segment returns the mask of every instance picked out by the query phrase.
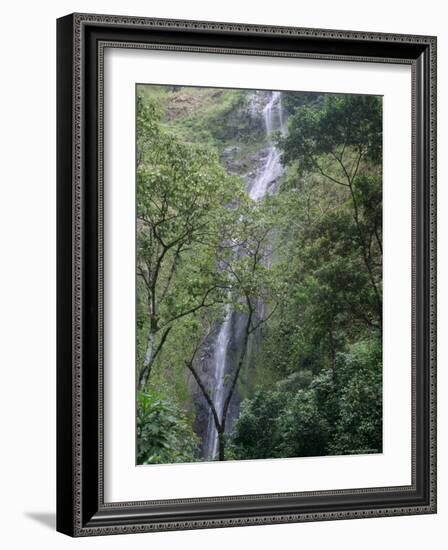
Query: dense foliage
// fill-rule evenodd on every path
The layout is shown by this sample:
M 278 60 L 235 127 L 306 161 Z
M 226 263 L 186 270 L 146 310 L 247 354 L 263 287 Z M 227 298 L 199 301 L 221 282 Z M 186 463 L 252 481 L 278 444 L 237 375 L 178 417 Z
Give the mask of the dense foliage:
M 274 390 L 268 389 L 257 390 L 253 398 L 244 401 L 232 441 L 232 456 L 243 459 L 308 456 L 321 456 L 329 454 L 346 454 L 363 452 L 377 452 L 382 449 L 381 432 L 382 428 L 381 407 L 381 358 L 378 342 L 359 342 L 346 352 L 338 355 L 334 369 L 324 368 L 315 376 L 304 380 L 293 376 L 277 384 Z
M 247 116 L 250 91 L 140 86 L 138 91 L 137 132 L 137 364 L 138 396 L 137 431 L 139 463 L 185 462 L 202 459 L 195 399 L 199 390 L 211 412 L 220 438 L 220 459 L 244 459 L 382 452 L 382 242 L 381 99 L 373 96 L 329 95 L 287 92 L 283 98 L 288 132 L 277 140 L 285 168 L 278 192 L 256 203 L 247 197 L 242 176 L 254 167 L 258 151 L 267 145 L 257 118 Z M 207 342 L 230 308 L 242 317 L 243 334 L 228 381 L 224 412 L 217 410 L 197 362 L 207 353 Z M 231 427 L 226 418 L 233 393 L 240 397 L 239 416 Z M 225 161 L 226 150 L 237 145 L 231 168 Z
M 198 438 L 192 432 L 184 413 L 173 403 L 165 399 L 152 390 L 147 390 L 138 394 L 137 413 L 137 460 L 139 464 L 187 462 L 194 459 L 198 444 Z

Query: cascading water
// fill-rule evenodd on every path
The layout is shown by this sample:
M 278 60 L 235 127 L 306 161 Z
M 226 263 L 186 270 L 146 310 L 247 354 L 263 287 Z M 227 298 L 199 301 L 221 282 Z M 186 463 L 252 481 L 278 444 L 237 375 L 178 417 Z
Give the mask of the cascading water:
M 261 200 L 266 194 L 275 192 L 275 185 L 282 173 L 283 169 L 280 159 L 280 153 L 272 140 L 272 133 L 278 130 L 284 134 L 284 123 L 281 102 L 281 91 L 266 92 L 267 100 L 262 111 L 266 136 L 269 144 L 263 157 L 263 164 L 252 182 L 248 182 L 248 195 L 255 201 Z M 213 381 L 212 398 L 218 415 L 221 420 L 226 392 L 226 377 L 231 363 L 229 346 L 231 341 L 232 331 L 237 332 L 241 329 L 241 323 L 237 323 L 237 315 L 232 312 L 230 305 L 227 305 L 225 317 L 218 329 L 215 342 L 212 361 L 213 369 Z M 204 435 L 203 454 L 205 459 L 212 460 L 216 457 L 218 449 L 218 435 L 211 410 L 209 411 L 206 431 Z M 228 414 L 228 421 L 232 420 Z
M 225 389 L 225 377 L 227 370 L 228 352 L 228 348 L 230 340 L 232 323 L 232 314 L 229 303 L 227 304 L 225 317 L 219 328 L 216 339 L 216 345 L 213 360 L 215 366 L 214 371 L 213 401 L 219 418 L 221 418 L 224 403 Z M 205 458 L 212 459 L 215 457 L 218 449 L 218 435 L 212 414 L 210 410 L 208 421 L 207 430 L 204 445 L 204 454 Z
M 283 169 L 280 160 L 280 152 L 275 146 L 272 141 L 272 131 L 277 130 L 284 131 L 284 126 L 281 103 L 281 92 L 276 91 L 271 93 L 269 100 L 263 109 L 263 115 L 266 133 L 269 143 L 267 158 L 263 168 L 253 183 L 248 193 L 251 198 L 256 201 L 261 200 L 267 193 L 271 184 L 277 181 L 281 174 Z

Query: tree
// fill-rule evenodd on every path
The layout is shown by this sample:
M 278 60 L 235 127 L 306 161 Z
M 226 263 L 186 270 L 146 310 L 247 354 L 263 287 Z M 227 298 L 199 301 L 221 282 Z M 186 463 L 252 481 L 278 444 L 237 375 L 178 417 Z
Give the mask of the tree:
M 137 218 L 138 228 L 137 251 L 137 273 L 139 277 L 140 300 L 143 294 L 146 303 L 138 309 L 144 317 L 140 322 L 140 326 L 145 326 L 147 334 L 144 355 L 139 374 L 139 388 L 145 389 L 154 362 L 161 351 L 176 321 L 222 301 L 226 290 L 215 264 L 216 254 L 222 235 L 219 229 L 223 227 L 230 211 L 225 207 L 243 191 L 239 179 L 228 177 L 215 154 L 203 147 L 186 145 L 164 130 L 160 123 L 161 113 L 155 102 L 139 98 L 137 105 Z M 185 268 L 181 282 L 177 275 L 187 257 L 194 258 L 193 267 L 187 274 Z
M 352 214 L 356 229 L 356 242 L 361 251 L 364 265 L 375 300 L 377 321 L 380 326 L 382 322 L 381 271 L 381 262 L 376 259 L 382 255 L 381 224 L 381 171 L 379 164 L 382 148 L 382 130 L 381 99 L 375 96 L 345 95 L 326 95 L 323 101 L 322 107 L 317 109 L 312 106 L 299 107 L 290 119 L 287 136 L 279 140 L 284 152 L 283 158 L 286 163 L 298 162 L 300 174 L 315 173 L 339 186 L 348 190 L 352 205 Z
M 382 371 L 381 366 L 382 352 L 379 338 L 371 337 L 359 341 L 349 347 L 345 353 L 339 353 L 337 357 L 337 364 L 339 375 L 339 380 L 337 392 L 338 416 L 330 446 L 330 453 L 335 454 L 347 454 L 359 449 L 365 452 L 381 452 L 382 448 Z
M 184 413 L 174 404 L 153 390 L 146 390 L 138 393 L 137 400 L 137 463 L 142 464 L 159 464 L 191 461 L 196 460 L 199 440 L 190 427 Z
M 338 352 L 336 358 L 338 377 L 334 377 L 333 368 L 323 368 L 306 387 L 295 388 L 291 380 L 278 383 L 271 389 L 258 390 L 252 397 L 243 401 L 230 443 L 232 456 L 237 459 L 244 459 L 309 456 L 382 452 L 382 401 L 381 350 L 378 338 L 371 338 L 354 343 L 345 353 Z
M 231 311 L 244 313 L 244 331 L 239 353 L 229 378 L 227 391 L 222 411 L 218 411 L 212 397 L 211 393 L 202 380 L 196 365 L 197 355 L 205 339 L 210 335 L 212 323 L 208 323 L 209 328 L 202 340 L 196 343 L 190 358 L 185 363 L 198 385 L 211 411 L 218 435 L 219 451 L 219 460 L 225 460 L 226 427 L 229 407 L 239 379 L 241 371 L 247 357 L 249 338 L 271 318 L 276 309 L 281 291 L 281 281 L 276 275 L 277 271 L 268 264 L 271 252 L 270 238 L 274 225 L 269 203 L 256 203 L 249 199 L 241 199 L 237 209 L 238 222 L 233 227 L 231 243 L 222 247 L 226 250 L 220 257 L 220 265 L 222 272 L 226 274 L 229 287 L 227 298 Z
M 240 414 L 237 421 L 231 438 L 230 447 L 233 457 L 237 459 L 257 459 L 283 457 L 281 453 L 281 447 L 284 435 L 280 427 L 280 422 L 285 410 L 285 401 L 292 396 L 282 391 L 277 391 L 272 390 L 258 390 L 252 398 L 244 400 L 241 406 Z

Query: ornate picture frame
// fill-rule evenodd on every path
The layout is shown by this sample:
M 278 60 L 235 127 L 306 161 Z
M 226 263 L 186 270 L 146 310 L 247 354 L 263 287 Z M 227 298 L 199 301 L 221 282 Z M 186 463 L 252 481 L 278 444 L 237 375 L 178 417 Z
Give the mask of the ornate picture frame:
M 436 513 L 436 37 L 175 20 L 88 14 L 72 14 L 57 20 L 57 254 L 58 330 L 57 371 L 57 530 L 71 536 L 82 536 L 342 519 Z M 146 500 L 107 502 L 104 496 L 104 271 L 104 51 L 110 47 L 137 50 L 149 49 L 176 52 L 205 53 L 299 59 L 407 65 L 412 73 L 412 110 L 409 114 L 412 127 L 412 154 L 410 159 L 412 178 L 412 352 L 409 358 L 412 374 L 412 468 L 410 485 L 264 493 L 153 499 L 149 491 Z

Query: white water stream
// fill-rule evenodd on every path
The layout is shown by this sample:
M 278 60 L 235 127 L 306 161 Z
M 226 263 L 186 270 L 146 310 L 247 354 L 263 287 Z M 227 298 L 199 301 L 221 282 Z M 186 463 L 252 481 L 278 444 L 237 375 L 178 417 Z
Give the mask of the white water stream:
M 268 193 L 275 192 L 274 184 L 282 174 L 283 168 L 280 159 L 280 152 L 275 146 L 272 140 L 272 132 L 278 130 L 284 133 L 284 123 L 281 102 L 281 92 L 273 91 L 267 97 L 267 102 L 262 111 L 267 139 L 269 144 L 267 150 L 266 160 L 248 190 L 249 197 L 258 202 Z M 229 347 L 232 334 L 233 314 L 229 303 L 226 307 L 226 316 L 219 328 L 216 338 L 212 363 L 214 364 L 212 397 L 219 419 L 222 418 L 223 408 L 228 389 L 226 385 L 226 375 L 228 371 L 229 359 Z M 204 459 L 212 460 L 216 457 L 218 450 L 218 435 L 211 410 L 209 413 L 207 429 L 204 439 Z

